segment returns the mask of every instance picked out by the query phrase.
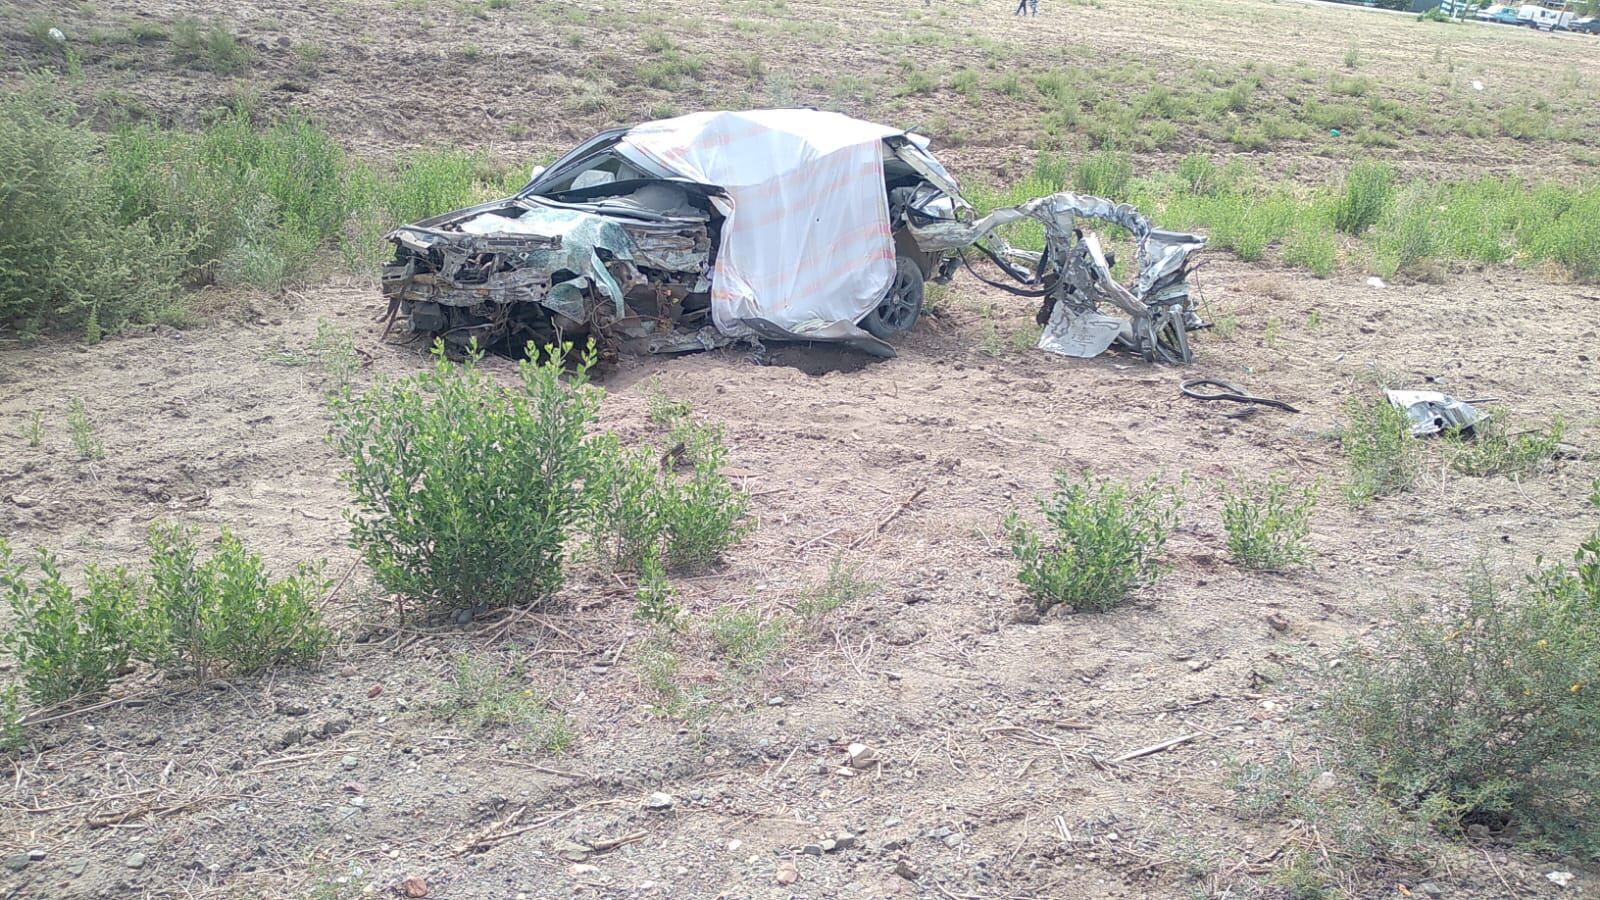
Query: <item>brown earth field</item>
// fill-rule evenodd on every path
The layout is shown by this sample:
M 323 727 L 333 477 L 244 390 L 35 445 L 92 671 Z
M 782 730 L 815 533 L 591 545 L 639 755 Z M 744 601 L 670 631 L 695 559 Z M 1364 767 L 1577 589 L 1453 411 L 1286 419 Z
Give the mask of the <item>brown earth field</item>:
M 341 583 L 326 611 L 341 637 L 316 668 L 192 686 L 136 670 L 103 705 L 34 726 L 29 749 L 0 763 L 0 858 L 0 897 L 867 898 L 1408 897 L 1595 897 L 1600 869 L 1492 834 L 1439 842 L 1423 863 L 1405 866 L 1346 853 L 1314 822 L 1248 814 L 1234 784 L 1241 767 L 1289 756 L 1316 772 L 1322 752 L 1313 723 L 1316 678 L 1352 643 L 1383 654 L 1403 602 L 1458 605 L 1470 568 L 1526 572 L 1541 554 L 1564 558 L 1596 524 L 1586 498 L 1600 463 L 1580 453 L 1524 480 L 1459 476 L 1434 444 L 1418 489 L 1353 509 L 1341 496 L 1340 406 L 1384 381 L 1496 400 L 1522 423 L 1564 418 L 1570 445 L 1591 448 L 1600 432 L 1600 288 L 1514 265 L 1448 272 L 1437 284 L 1373 283 L 1353 266 L 1326 280 L 1213 252 L 1198 276 L 1203 316 L 1235 326 L 1198 335 L 1196 362 L 1180 369 L 1117 356 L 1069 361 L 1027 347 L 1034 306 L 960 274 L 889 361 L 801 345 L 616 361 L 602 372 L 602 425 L 633 441 L 660 439 L 646 406 L 655 393 L 692 403 L 697 419 L 721 426 L 757 526 L 713 574 L 674 581 L 695 625 L 671 641 L 679 668 L 662 676 L 663 638 L 635 619 L 633 590 L 578 560 L 551 606 L 448 626 L 402 625 L 349 546 L 340 458 L 326 443 L 328 374 L 307 359 L 321 322 L 354 335 L 361 385 L 428 365 L 417 347 L 383 342 L 374 281 L 334 275 L 274 296 L 206 288 L 196 305 L 229 310 L 192 328 L 140 327 L 92 345 L 0 343 L 0 531 L 13 546 L 50 548 L 75 580 L 85 564 L 133 564 L 156 520 L 235 530 L 279 571 L 318 558 Z M 1039 149 L 1087 149 L 1082 129 L 1046 134 L 1036 102 L 985 88 L 976 101 L 948 83 L 965 66 L 990 79 L 1070 65 L 1099 73 L 1110 96 L 1271 69 L 1259 90 L 1283 111 L 1295 68 L 1315 70 L 1317 96 L 1356 46 L 1376 92 L 1426 111 L 1379 154 L 1413 173 L 1434 167 L 1574 177 L 1590 172 L 1600 41 L 1294 2 L 1042 3 L 1038 20 L 1013 19 L 1009 4 L 773 2 L 556 4 L 107 2 L 69 6 L 13 0 L 0 9 L 0 72 L 57 64 L 27 34 L 46 15 L 77 32 L 216 16 L 255 50 L 249 66 L 228 76 L 172 65 L 165 43 L 105 40 L 84 52 L 71 92 L 94 115 L 191 124 L 241 90 L 318 117 L 354 152 L 380 156 L 453 143 L 517 161 L 564 148 L 596 129 L 671 111 L 780 102 L 813 103 L 947 134 L 935 149 L 959 175 L 996 180 L 1023 174 Z M 1000 522 L 1049 491 L 1056 470 L 1179 483 L 1187 501 L 1160 580 L 1109 613 L 1032 615 Z M 1305 570 L 1251 573 L 1231 563 L 1220 518 L 1221 485 L 1269 471 L 1322 486 Z M 565 719 L 572 740 L 559 752 L 533 748 L 515 727 L 473 727 L 448 713 L 460 661 L 519 675 Z M 785 617 L 837 565 L 871 583 L 855 600 L 788 634 L 758 667 L 732 663 L 699 625 L 727 608 Z M 1495 117 L 1532 83 L 1570 92 L 1543 139 L 1453 130 L 1470 116 Z M 1342 168 L 1353 149 L 1318 133 L 1248 155 L 1263 171 L 1310 176 Z M 1231 406 L 1182 398 L 1180 380 L 1219 376 L 1299 408 L 1233 419 Z M 654 31 L 705 59 L 701 74 L 668 88 L 632 82 Z M 1139 165 L 1165 167 L 1187 151 L 1239 152 L 1212 122 L 1171 144 L 1135 153 Z M 65 421 L 80 398 L 106 453 L 88 462 L 72 451 Z M 940 79 L 934 90 L 897 95 L 908 57 Z M 1327 893 L 1296 893 L 1286 867 L 1309 858 Z M 43 411 L 42 447 L 20 436 L 33 412 Z M 855 742 L 877 757 L 863 769 L 844 764 Z

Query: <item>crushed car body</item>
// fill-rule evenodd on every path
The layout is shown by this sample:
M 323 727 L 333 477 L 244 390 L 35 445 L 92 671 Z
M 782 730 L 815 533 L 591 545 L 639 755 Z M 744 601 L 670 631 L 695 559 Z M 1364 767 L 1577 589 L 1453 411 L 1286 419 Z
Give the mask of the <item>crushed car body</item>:
M 1158 359 L 1188 359 L 1184 331 L 1198 326 L 1185 281 L 1188 255 L 1203 246 L 1203 238 L 1155 230 L 1133 208 L 1063 193 L 977 217 L 955 181 L 916 134 L 809 108 L 700 113 L 603 132 L 536 173 L 517 195 L 402 226 L 388 236 L 397 253 L 382 275 L 390 322 L 462 349 L 470 343 L 506 351 L 592 336 L 606 347 L 668 352 L 713 348 L 737 340 L 840 341 L 878 355 L 893 356 L 888 339 L 911 329 L 920 316 L 925 282 L 947 280 L 975 246 L 1022 285 L 1012 291 L 1043 299 L 1041 349 L 1091 357 L 1116 342 Z M 1097 218 L 1126 229 L 1137 241 L 1141 272 L 1132 287 L 1117 285 L 1098 240 L 1076 228 L 1078 220 Z M 1043 254 L 1013 251 L 995 232 L 1026 217 L 1043 222 L 1047 239 Z M 1128 319 L 1104 315 L 1102 303 L 1120 309 Z

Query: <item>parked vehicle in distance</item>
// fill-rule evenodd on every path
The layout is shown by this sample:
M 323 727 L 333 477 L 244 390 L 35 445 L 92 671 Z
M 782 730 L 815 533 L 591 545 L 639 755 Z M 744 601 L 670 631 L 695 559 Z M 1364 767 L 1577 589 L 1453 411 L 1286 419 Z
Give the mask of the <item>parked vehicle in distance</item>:
M 1550 9 L 1539 5 L 1528 4 L 1520 7 L 1517 14 L 1523 24 L 1544 31 L 1560 30 L 1571 27 L 1574 16 L 1571 11 Z
M 1594 17 L 1585 19 L 1574 21 L 1570 29 L 1575 32 L 1596 35 L 1600 35 L 1600 17 Z
M 1475 18 L 1481 21 L 1498 24 L 1519 25 L 1523 23 L 1517 10 L 1508 6 L 1496 5 L 1485 8 L 1476 13 Z

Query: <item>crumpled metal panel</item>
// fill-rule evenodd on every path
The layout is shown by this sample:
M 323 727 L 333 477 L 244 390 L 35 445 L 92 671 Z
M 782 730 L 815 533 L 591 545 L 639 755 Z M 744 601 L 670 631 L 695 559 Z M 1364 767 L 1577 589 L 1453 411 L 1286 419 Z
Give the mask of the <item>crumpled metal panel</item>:
M 1186 332 L 1200 325 L 1193 310 L 1185 274 L 1189 256 L 1205 246 L 1204 236 L 1155 229 L 1136 207 L 1101 198 L 1062 192 L 997 210 L 974 222 L 947 220 L 909 226 L 918 246 L 927 253 L 963 248 L 992 236 L 998 227 L 1031 218 L 1043 225 L 1046 239 L 1045 268 L 1038 283 L 1045 287 L 1050 314 L 1038 347 L 1048 351 L 1076 357 L 1096 356 L 1117 341 L 1151 359 L 1160 357 L 1172 362 L 1190 361 Z M 1075 230 L 1084 218 L 1119 226 L 1129 232 L 1137 249 L 1138 276 L 1127 286 L 1116 282 L 1096 236 L 1086 232 L 1081 240 Z M 1128 320 L 1113 334 L 1100 305 L 1112 304 L 1128 315 Z M 1005 248 L 1004 253 L 1037 265 L 1041 254 L 1020 252 Z
M 553 249 L 530 249 L 525 254 L 521 266 L 546 273 L 567 270 L 588 278 L 607 297 L 613 301 L 617 318 L 625 315 L 624 290 L 611 275 L 597 251 L 604 250 L 616 259 L 632 262 L 633 256 L 632 244 L 623 226 L 616 220 L 575 210 L 534 205 L 518 217 L 510 218 L 490 213 L 462 223 L 461 231 L 471 234 L 528 234 L 560 238 L 560 247 Z M 582 321 L 587 316 L 579 315 L 571 317 Z
M 1406 413 L 1413 436 L 1422 437 L 1444 432 L 1463 431 L 1470 429 L 1486 417 L 1466 402 L 1440 392 L 1408 390 L 1385 390 L 1389 402 Z

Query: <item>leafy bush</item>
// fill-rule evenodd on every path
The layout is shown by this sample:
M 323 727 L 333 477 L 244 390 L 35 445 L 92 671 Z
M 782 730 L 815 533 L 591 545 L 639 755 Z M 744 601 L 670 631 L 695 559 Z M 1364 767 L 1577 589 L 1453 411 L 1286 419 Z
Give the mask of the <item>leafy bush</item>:
M 1579 846 L 1588 853 L 1600 852 L 1600 809 L 1588 799 L 1600 794 L 1600 744 L 1594 740 L 1600 717 L 1600 537 L 1595 534 L 1577 552 L 1574 568 L 1545 567 L 1516 591 L 1505 590 L 1482 572 L 1470 583 L 1465 608 L 1436 620 L 1423 607 L 1404 617 L 1389 651 L 1380 657 L 1352 652 L 1325 705 L 1329 738 L 1353 769 L 1398 803 L 1452 829 L 1471 823 L 1523 826 L 1523 838 Z
M 1457 433 L 1446 435 L 1450 464 L 1459 473 L 1470 476 L 1483 477 L 1499 474 L 1514 478 L 1537 472 L 1554 458 L 1565 435 L 1565 424 L 1559 417 L 1544 428 L 1535 428 L 1513 433 L 1507 428 L 1505 410 L 1491 410 L 1488 417 L 1479 421 L 1469 436 Z
M 563 584 L 563 552 L 584 511 L 583 477 L 589 466 L 591 447 L 584 430 L 597 414 L 601 392 L 586 381 L 593 349 L 564 382 L 561 357 L 570 347 L 531 353 L 519 366 L 519 385 L 504 387 L 470 358 L 462 366 L 451 363 L 438 343 L 433 370 L 394 381 L 382 381 L 364 394 L 336 402 L 332 442 L 351 464 L 343 479 L 355 495 L 352 540 L 383 589 L 415 599 L 426 613 L 540 602 Z
M 1391 166 L 1374 162 L 1359 162 L 1346 175 L 1342 190 L 1336 198 L 1333 220 L 1337 230 L 1357 236 L 1379 221 L 1389 204 L 1393 193 L 1395 172 Z
M 721 472 L 726 458 L 726 448 L 721 444 L 719 432 L 712 430 L 712 439 L 703 442 L 688 478 L 667 475 L 664 479 L 660 501 L 660 517 L 665 537 L 663 560 L 673 570 L 688 571 L 703 569 L 717 562 L 727 550 L 740 541 L 753 526 L 747 521 L 748 497 Z
M 74 397 L 69 402 L 67 421 L 71 441 L 81 460 L 98 460 L 105 456 L 104 447 L 97 434 L 82 397 Z
M 614 435 L 607 434 L 595 441 L 591 465 L 586 475 L 584 486 L 587 495 L 586 526 L 592 546 L 600 563 L 614 571 L 638 572 L 646 560 L 657 561 L 664 527 L 661 506 L 660 465 L 650 447 L 624 448 Z
M 653 553 L 643 561 L 639 580 L 635 595 L 636 600 L 635 617 L 640 621 L 678 631 L 683 626 L 686 613 L 675 601 L 672 586 L 667 577 L 666 571 Z
M 1155 477 L 1131 487 L 1085 474 L 1080 480 L 1058 471 L 1054 494 L 1037 502 L 1049 529 L 1045 536 L 1013 512 L 1005 522 L 1013 553 L 1020 563 L 1019 580 L 1029 589 L 1040 612 L 1064 603 L 1077 610 L 1107 610 L 1121 603 L 1132 590 L 1154 581 L 1159 573 L 1158 559 L 1183 503 L 1176 489 L 1159 485 Z
M 1414 272 L 1423 261 L 1435 258 L 1439 248 L 1437 217 L 1442 195 L 1435 185 L 1414 183 L 1405 187 L 1395 199 L 1390 209 L 1384 214 L 1374 235 L 1380 270 L 1387 275 Z
M 128 663 L 131 652 L 129 621 L 137 602 L 138 583 L 126 570 L 86 567 L 84 593 L 78 597 L 63 580 L 54 555 L 40 549 L 37 553 L 38 581 L 29 583 L 25 565 L 13 561 L 10 547 L 0 539 L 0 591 L 4 592 L 14 620 L 3 641 L 14 657 L 23 690 L 34 704 L 48 706 L 103 692 Z
M 218 674 L 247 675 L 275 665 L 309 662 L 319 654 L 332 637 L 322 624 L 318 604 L 329 587 L 318 566 L 302 565 L 294 576 L 273 580 L 260 556 L 249 551 L 237 536 L 224 529 L 215 553 L 203 562 L 192 532 L 176 526 L 160 525 L 150 531 L 151 569 L 147 596 L 137 624 L 139 656 L 160 668 L 188 673 L 201 681 Z
M 245 68 L 250 58 L 249 50 L 239 42 L 236 36 L 216 21 L 203 27 L 195 19 L 184 18 L 174 23 L 171 36 L 174 60 L 177 64 L 210 70 L 219 73 L 226 74 Z
M 1306 540 L 1310 532 L 1310 518 L 1318 493 L 1317 486 L 1296 487 L 1276 473 L 1263 480 L 1245 482 L 1234 488 L 1224 487 L 1222 516 L 1230 552 L 1236 564 L 1249 569 L 1276 571 L 1304 564 L 1308 556 Z
M 1407 414 L 1381 397 L 1374 399 L 1353 398 L 1344 405 L 1345 417 L 1340 435 L 1349 479 L 1345 491 L 1347 497 L 1353 504 L 1360 505 L 1374 498 L 1410 491 L 1421 472 L 1421 448 L 1413 435 Z

